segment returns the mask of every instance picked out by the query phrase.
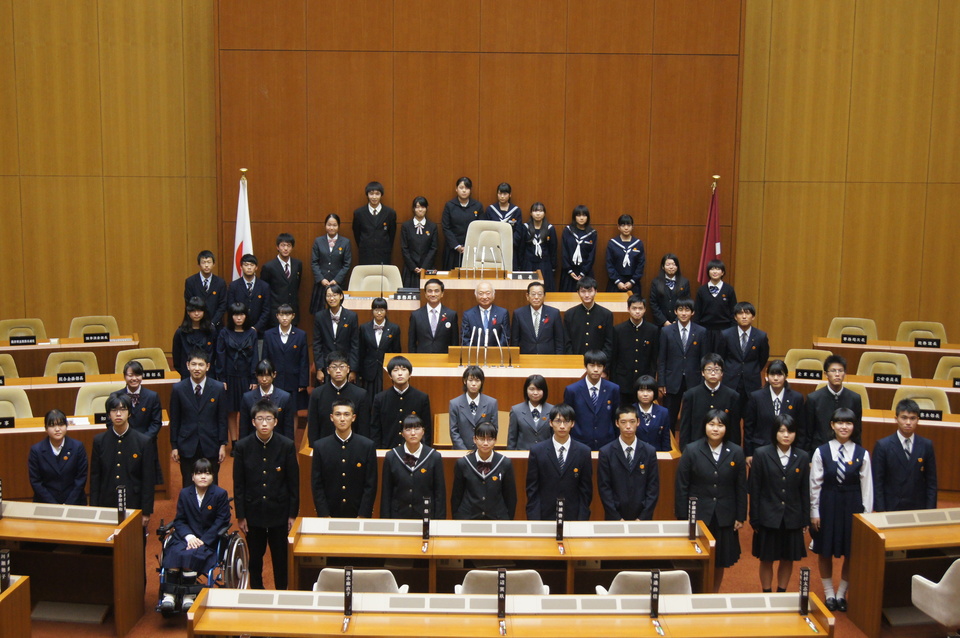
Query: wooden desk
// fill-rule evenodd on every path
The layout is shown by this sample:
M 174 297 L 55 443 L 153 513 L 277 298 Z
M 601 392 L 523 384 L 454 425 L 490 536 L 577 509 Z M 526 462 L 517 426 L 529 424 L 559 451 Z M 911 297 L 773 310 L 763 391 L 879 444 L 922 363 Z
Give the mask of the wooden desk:
M 367 558 L 426 559 L 430 593 L 438 590 L 438 565 L 461 559 L 531 561 L 543 567 L 561 562 L 566 593 L 577 592 L 576 575 L 579 561 L 612 561 L 688 570 L 695 591 L 712 586 L 714 569 L 713 558 L 715 541 L 704 523 L 698 523 L 698 537 L 694 542 L 687 539 L 687 521 L 604 522 L 572 521 L 565 524 L 562 554 L 555 539 L 556 525 L 553 521 L 469 521 L 435 520 L 430 522 L 431 534 L 425 548 L 422 538 L 422 524 L 419 520 L 301 518 L 295 523 L 287 542 L 291 545 L 290 568 L 293 589 L 306 588 L 309 584 L 300 569 L 308 570 L 311 557 L 340 557 L 352 560 Z M 607 584 L 622 567 L 593 570 Z M 596 582 L 578 587 L 591 591 Z M 467 569 L 456 566 L 460 579 Z
M 861 354 L 868 351 L 889 351 L 906 354 L 910 360 L 912 376 L 916 378 L 932 378 L 941 357 L 946 356 L 960 356 L 960 344 L 942 344 L 942 348 L 918 348 L 911 342 L 901 342 L 880 340 L 869 342 L 865 345 L 841 343 L 841 339 L 813 336 L 813 345 L 815 349 L 829 350 L 835 354 L 843 355 L 848 361 L 848 371 L 857 371 Z
M 30 575 L 31 600 L 58 600 L 66 602 L 90 602 L 112 604 L 117 635 L 123 637 L 142 616 L 145 587 L 144 539 L 140 510 L 131 510 L 124 521 L 117 525 L 117 509 L 109 508 L 22 503 L 3 500 L 3 517 L 0 521 L 0 545 L 11 549 L 11 561 L 18 571 Z M 53 547 L 64 545 L 83 547 L 83 552 L 35 549 L 37 542 Z M 65 578 L 74 578 L 73 583 L 66 583 Z
M 35 345 L 23 346 L 9 346 L 9 340 L 0 340 L 0 354 L 11 354 L 16 362 L 18 374 L 22 377 L 41 377 L 44 373 L 47 359 L 50 353 L 68 351 L 91 351 L 95 353 L 100 371 L 107 373 L 114 372 L 117 353 L 122 350 L 139 348 L 139 337 L 136 332 L 131 335 L 114 335 L 109 342 L 98 342 L 84 343 L 82 338 L 73 338 L 67 337 L 39 342 Z
M 467 638 L 500 636 L 496 596 L 441 594 L 429 595 L 353 594 L 353 614 L 346 632 L 343 628 L 343 594 L 331 592 L 252 592 L 244 590 L 204 589 L 188 614 L 188 636 L 225 636 L 248 634 L 297 637 L 349 635 L 367 637 L 413 636 Z M 797 594 L 661 595 L 659 622 L 664 636 L 695 638 L 763 636 L 801 637 L 834 635 L 834 618 L 815 595 L 810 595 L 810 615 L 800 616 Z M 659 635 L 650 616 L 649 599 L 623 596 L 513 596 L 506 598 L 504 626 L 508 637 L 655 637 Z
M 55 377 L 30 377 L 17 380 L 17 385 L 26 391 L 34 416 L 42 416 L 51 409 L 57 408 L 67 413 L 74 411 L 79 390 L 85 383 L 58 383 Z M 167 371 L 163 379 L 144 381 L 142 386 L 157 392 L 162 406 L 169 406 L 173 385 L 182 380 L 176 371 Z M 118 389 L 125 387 L 123 374 L 102 374 L 86 376 L 86 383 L 116 383 Z
M 870 638 L 880 636 L 882 607 L 890 606 L 911 606 L 911 579 L 913 574 L 919 574 L 937 582 L 949 566 L 960 554 L 960 508 L 953 509 L 923 510 L 854 515 L 853 526 L 850 583 L 849 619 Z
M 29 576 L 23 576 L 11 575 L 11 586 L 0 594 L 0 638 L 31 638 L 31 605 Z

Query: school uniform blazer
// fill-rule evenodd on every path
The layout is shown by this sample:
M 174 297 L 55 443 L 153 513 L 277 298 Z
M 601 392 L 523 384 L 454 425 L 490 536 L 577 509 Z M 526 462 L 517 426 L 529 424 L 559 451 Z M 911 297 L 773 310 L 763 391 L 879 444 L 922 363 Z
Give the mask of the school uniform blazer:
M 666 392 L 670 394 L 678 394 L 682 383 L 685 378 L 688 388 L 703 381 L 700 366 L 706 334 L 706 330 L 701 326 L 693 322 L 688 323 L 687 346 L 685 351 L 682 343 L 679 323 L 674 323 L 660 330 L 660 345 L 658 355 L 658 386 L 666 388 Z
M 80 441 L 65 436 L 60 455 L 55 457 L 49 443 L 49 438 L 45 438 L 31 446 L 28 457 L 28 470 L 29 478 L 34 494 L 33 501 L 40 503 L 79 505 L 87 505 L 85 492 L 88 464 L 85 448 Z
M 275 432 L 265 445 L 255 433 L 243 438 L 234 444 L 233 459 L 234 501 L 237 519 L 248 519 L 248 525 L 256 527 L 273 527 L 286 526 L 287 520 L 298 517 L 299 497 L 299 473 L 294 442 Z
M 589 388 L 584 378 L 564 388 L 564 402 L 574 408 L 576 415 L 576 423 L 571 432 L 571 437 L 584 444 L 591 450 L 596 451 L 619 435 L 614 423 L 614 415 L 620 404 L 620 386 L 601 378 L 596 409 L 591 400 Z
M 769 386 L 750 393 L 743 420 L 743 442 L 746 456 L 752 456 L 755 450 L 762 446 L 772 444 L 773 440 L 775 412 Z M 805 424 L 804 405 L 804 395 L 786 386 L 781 396 L 781 414 L 788 414 L 795 419 L 797 430 L 797 437 L 793 445 L 798 446 L 801 437 L 800 433 L 803 429 Z
M 581 302 L 564 312 L 564 328 L 567 341 L 565 348 L 566 354 L 582 355 L 587 351 L 592 349 L 601 350 L 606 353 L 609 359 L 613 354 L 613 338 L 614 316 L 610 310 L 597 303 L 588 311 Z
M 675 517 L 681 520 L 688 517 L 688 497 L 697 497 L 697 519 L 709 522 L 716 515 L 719 527 L 732 526 L 736 521 L 745 522 L 747 517 L 747 487 L 745 458 L 741 447 L 728 441 L 724 441 L 718 462 L 714 462 L 708 442 L 705 438 L 693 442 L 685 449 L 677 466 L 675 497 Z
M 541 404 L 539 418 L 535 420 L 530 412 L 529 403 L 525 402 L 512 406 L 510 412 L 507 449 L 516 450 L 528 450 L 538 443 L 551 438 L 553 434 L 552 429 L 549 424 L 549 415 L 554 406 L 548 403 Z
M 122 485 L 126 486 L 126 506 L 128 510 L 140 509 L 146 517 L 152 514 L 154 506 L 155 478 L 156 459 L 155 446 L 147 436 L 130 427 L 121 438 L 116 435 L 111 427 L 94 437 L 90 463 L 90 502 L 91 506 L 113 507 L 117 505 L 117 486 Z
M 172 449 L 178 450 L 180 456 L 186 458 L 203 457 L 216 459 L 220 446 L 227 444 L 227 411 L 225 391 L 222 383 L 207 377 L 200 400 L 194 395 L 192 379 L 186 378 L 172 387 L 169 415 L 169 428 Z
M 634 402 L 633 406 L 637 409 L 639 422 L 636 434 L 638 439 L 650 445 L 657 451 L 670 451 L 672 447 L 670 436 L 672 427 L 668 409 L 658 404 L 651 404 L 651 420 L 649 425 L 645 424 L 639 404 Z
M 489 310 L 489 326 L 490 334 L 486 342 L 488 346 L 496 349 L 496 340 L 493 333 L 496 332 L 502 347 L 508 347 L 510 342 L 510 320 L 509 313 L 506 309 L 496 305 L 492 305 Z M 461 332 L 461 343 L 466 346 L 471 344 L 471 329 L 476 328 L 473 345 L 484 345 L 482 333 L 483 327 L 481 310 L 479 306 L 475 306 L 464 311 Z
M 242 303 L 248 307 L 248 324 L 255 329 L 259 339 L 266 329 L 271 315 L 270 307 L 272 293 L 268 284 L 260 277 L 256 277 L 252 290 L 248 293 L 244 278 L 240 277 L 229 284 L 227 298 L 228 305 L 235 303 Z
M 590 520 L 590 505 L 593 493 L 591 452 L 589 448 L 573 439 L 568 439 L 564 467 L 561 472 L 552 437 L 530 449 L 526 481 L 526 491 L 527 497 L 526 514 L 527 520 L 556 520 L 556 499 L 564 497 L 565 520 Z
M 220 486 L 213 484 L 207 488 L 202 500 L 198 503 L 196 485 L 191 485 L 182 489 L 178 495 L 176 516 L 173 523 L 175 537 L 182 541 L 191 533 L 205 544 L 215 550 L 220 531 L 229 526 L 231 517 L 230 500 L 228 492 Z
M 467 206 L 461 206 L 458 197 L 454 198 L 445 203 L 441 218 L 441 226 L 444 238 L 444 269 L 459 267 L 462 255 L 454 249 L 464 244 L 469 224 L 478 219 L 482 219 L 483 207 L 481 203 L 469 197 Z
M 441 455 L 435 450 L 422 444 L 417 464 L 411 468 L 404 462 L 405 448 L 402 444 L 387 451 L 384 460 L 381 493 L 380 518 L 421 519 L 423 514 L 423 500 L 427 497 L 431 498 L 431 519 L 446 519 L 446 492 L 443 465 Z
M 380 343 L 377 343 L 373 320 L 360 325 L 359 344 L 359 358 L 360 362 L 358 374 L 363 380 L 370 381 L 383 374 L 384 357 L 385 353 L 401 353 L 401 329 L 396 323 L 385 321 Z
M 862 399 L 859 394 L 842 386 L 839 396 L 835 399 L 828 387 L 824 387 L 807 395 L 804 413 L 807 423 L 800 445 L 812 455 L 814 450 L 835 437 L 830 426 L 830 422 L 833 412 L 840 407 L 851 409 L 855 415 L 854 429 L 851 438 L 857 445 L 862 445 Z
M 325 234 L 316 238 L 313 245 L 311 255 L 311 268 L 315 284 L 319 284 L 324 279 L 336 281 L 342 288 L 346 289 L 347 276 L 352 263 L 352 252 L 350 240 L 339 233 L 332 251 L 329 247 L 327 235 Z M 321 292 L 319 302 L 321 307 L 325 304 Z M 316 312 L 312 307 L 311 312 Z
M 439 244 L 439 235 L 437 223 L 425 218 L 423 234 L 417 235 L 415 221 L 411 219 L 404 222 L 401 226 L 400 234 L 401 238 L 401 253 L 404 265 L 403 277 L 404 287 L 419 287 L 421 277 L 415 268 L 431 269 L 435 268 L 435 260 Z
M 871 459 L 874 489 L 874 511 L 894 511 L 920 509 L 937 509 L 937 479 L 936 464 L 933 445 L 931 441 L 914 433 L 912 437 L 911 454 L 908 460 L 896 432 L 877 441 Z
M 137 406 L 130 412 L 129 423 L 132 428 L 144 434 L 152 440 L 156 439 L 162 426 L 162 413 L 159 395 L 155 392 L 141 385 Z M 111 393 L 110 398 L 128 394 L 125 388 Z
M 359 317 L 354 311 L 341 307 L 337 332 L 334 337 L 331 317 L 329 309 L 325 308 L 317 312 L 314 317 L 314 332 L 313 343 L 314 361 L 316 368 L 322 370 L 326 370 L 326 356 L 333 351 L 338 351 L 347 356 L 352 371 L 359 371 Z
M 271 403 L 278 408 L 278 421 L 275 431 L 290 439 L 294 439 L 295 425 L 295 418 L 297 410 L 295 397 L 274 384 L 273 391 L 270 398 Z M 239 414 L 239 436 L 243 438 L 256 432 L 252 422 L 252 410 L 255 404 L 261 400 L 262 396 L 259 386 L 243 394 Z
M 598 492 L 604 508 L 605 520 L 652 520 L 655 508 L 659 498 L 659 475 L 656 451 L 652 446 L 638 439 L 633 444 L 632 462 L 628 463 L 619 437 L 606 445 L 598 453 Z
M 485 476 L 478 468 L 478 459 L 476 453 L 467 454 L 457 460 L 454 472 L 454 481 L 451 498 L 451 511 L 453 519 L 479 519 L 512 520 L 516 517 L 517 493 L 515 476 L 511 460 L 499 453 L 493 451 L 490 470 Z
M 302 279 L 303 264 L 301 260 L 291 257 L 289 258 L 290 273 L 289 280 L 284 273 L 283 265 L 278 258 L 271 259 L 264 264 L 260 272 L 260 276 L 269 286 L 271 293 L 270 312 L 267 326 L 278 326 L 276 318 L 277 308 L 282 304 L 288 304 L 292 307 L 295 314 L 293 325 L 299 325 L 301 317 L 299 302 L 299 291 Z
M 354 403 L 356 418 L 352 428 L 354 432 L 368 437 L 370 430 L 370 403 L 367 392 L 361 387 L 353 383 L 347 382 L 338 390 L 330 381 L 314 388 L 310 395 L 308 407 L 308 415 L 307 436 L 311 445 L 320 439 L 333 434 L 335 429 L 330 418 L 334 401 L 341 398 L 349 400 Z
M 634 383 L 642 375 L 657 376 L 660 341 L 659 330 L 652 322 L 644 320 L 639 326 L 635 326 L 630 319 L 614 326 L 612 357 L 609 364 L 610 380 L 619 385 L 623 393 L 632 395 Z
M 732 327 L 723 331 L 718 349 L 724 360 L 724 371 L 722 384 L 737 391 L 741 386 L 745 393 L 750 393 L 762 388 L 762 373 L 769 358 L 769 341 L 765 332 L 752 327 L 748 339 L 746 355 L 742 351 L 740 345 L 740 327 Z
M 317 516 L 343 518 L 372 518 L 377 491 L 378 473 L 376 448 L 372 439 L 354 433 L 344 442 L 337 436 L 328 436 L 317 441 L 313 446 L 311 480 L 312 494 Z
M 544 304 L 540 309 L 539 332 L 535 333 L 532 319 L 533 311 L 531 306 L 527 305 L 514 310 L 511 330 L 512 332 L 512 345 L 520 348 L 520 354 L 564 354 L 566 339 L 562 318 L 558 309 Z
M 664 327 L 664 323 L 668 321 L 674 324 L 677 320 L 675 309 L 676 300 L 691 296 L 689 279 L 680 275 L 675 277 L 675 284 L 672 290 L 666 285 L 666 277 L 661 273 L 654 278 L 651 284 L 648 300 L 655 324 L 659 327 Z
M 208 312 L 208 316 L 217 329 L 224 326 L 224 315 L 227 305 L 227 285 L 224 279 L 214 274 L 210 277 L 209 291 L 204 290 L 201 274 L 198 272 L 185 279 L 184 292 L 184 300 L 188 302 L 191 297 L 198 297 L 205 302 Z
M 277 372 L 277 376 L 274 381 L 274 385 L 283 389 L 289 393 L 296 395 L 299 389 L 308 387 L 310 382 L 309 375 L 309 352 L 306 332 L 293 326 L 285 345 L 282 341 L 279 327 L 268 328 L 263 337 L 262 358 L 270 360 Z
M 429 395 L 411 386 L 401 395 L 392 386 L 380 392 L 374 397 L 371 418 L 371 436 L 378 449 L 390 449 L 404 442 L 402 435 L 402 424 L 407 415 L 417 415 L 423 420 L 425 431 L 422 444 L 431 445 L 433 425 Z
M 185 333 L 179 326 L 175 332 L 172 345 L 172 359 L 174 368 L 180 375 L 182 380 L 189 376 L 187 365 L 189 355 L 195 350 L 200 349 L 207 353 L 211 366 L 209 374 L 212 374 L 216 367 L 216 352 L 219 329 L 212 323 L 210 331 L 193 330 Z
M 476 426 L 481 422 L 488 421 L 498 427 L 498 400 L 481 392 L 477 399 L 478 406 L 475 414 L 472 414 L 465 394 L 461 394 L 449 402 L 449 423 L 450 435 L 455 450 L 474 449 L 473 437 Z
M 805 451 L 792 445 L 789 461 L 786 466 L 781 465 L 777 448 L 773 443 L 756 448 L 754 453 L 748 481 L 748 490 L 750 497 L 750 524 L 755 528 L 761 526 L 778 530 L 783 522 L 785 529 L 798 529 L 808 526 L 810 506 L 809 485 L 810 455 Z
M 367 265 L 392 264 L 391 260 L 397 227 L 397 216 L 395 210 L 381 203 L 379 211 L 376 216 L 371 214 L 369 205 L 364 205 L 354 210 L 352 226 L 353 234 L 358 247 L 358 265 Z
M 703 419 L 710 409 L 721 409 L 727 412 L 730 418 L 725 440 L 735 443 L 739 446 L 741 441 L 739 400 L 739 393 L 721 384 L 713 391 L 709 390 L 702 380 L 686 391 L 682 398 L 679 430 L 680 436 L 679 444 L 682 452 L 691 442 L 701 439 L 705 436 Z
M 439 310 L 438 322 L 435 335 L 431 333 L 430 320 L 427 306 L 422 307 L 413 312 L 410 317 L 408 336 L 408 351 L 414 353 L 435 353 L 446 354 L 450 346 L 456 346 L 460 344 L 457 312 L 441 304 Z

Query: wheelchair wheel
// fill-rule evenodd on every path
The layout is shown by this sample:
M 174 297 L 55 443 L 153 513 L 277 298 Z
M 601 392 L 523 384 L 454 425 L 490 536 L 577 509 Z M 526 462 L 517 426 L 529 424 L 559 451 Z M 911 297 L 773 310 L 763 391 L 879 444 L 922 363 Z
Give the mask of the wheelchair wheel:
M 228 588 L 243 589 L 248 588 L 249 580 L 249 572 L 248 568 L 249 554 L 246 542 L 240 534 L 235 532 L 229 538 L 223 561 L 223 586 Z

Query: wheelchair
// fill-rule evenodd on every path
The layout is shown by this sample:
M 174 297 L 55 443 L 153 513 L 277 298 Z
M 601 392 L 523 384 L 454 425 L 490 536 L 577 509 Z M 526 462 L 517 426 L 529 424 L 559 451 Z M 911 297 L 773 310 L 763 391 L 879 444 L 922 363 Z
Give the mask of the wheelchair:
M 165 618 L 189 610 L 184 608 L 184 596 L 195 598 L 204 587 L 216 587 L 246 589 L 249 585 L 249 553 L 246 542 L 238 530 L 230 531 L 229 525 L 220 530 L 217 541 L 217 562 L 207 573 L 197 573 L 195 577 L 189 577 L 182 571 L 167 570 L 163 566 L 164 553 L 175 540 L 173 523 L 165 525 L 162 520 L 156 532 L 161 541 L 161 550 L 156 571 L 160 574 L 159 593 L 156 608 Z M 161 608 L 165 593 L 173 595 L 175 602 L 173 610 Z

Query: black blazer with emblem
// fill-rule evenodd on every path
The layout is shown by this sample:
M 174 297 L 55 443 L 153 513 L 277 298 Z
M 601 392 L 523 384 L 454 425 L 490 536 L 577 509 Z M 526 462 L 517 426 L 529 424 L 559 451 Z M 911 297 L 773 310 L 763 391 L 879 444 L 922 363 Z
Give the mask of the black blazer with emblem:
M 269 359 L 277 371 L 277 376 L 273 383 L 292 395 L 296 396 L 300 388 L 305 388 L 309 386 L 309 352 L 307 346 L 306 333 L 301 329 L 292 327 L 286 344 L 282 343 L 279 327 L 268 328 L 264 336 L 262 354 L 262 359 Z
M 88 463 L 85 448 L 80 441 L 65 436 L 60 455 L 54 456 L 48 437 L 32 445 L 28 457 L 28 467 L 29 479 L 34 492 L 33 502 L 44 503 L 79 505 L 87 505 L 85 490 L 87 479 Z
M 677 320 L 675 306 L 677 300 L 691 296 L 689 279 L 680 275 L 676 276 L 674 286 L 672 290 L 666 285 L 666 278 L 662 269 L 651 283 L 649 295 L 649 303 L 654 323 L 661 328 L 668 321 L 674 324 Z
M 293 440 L 295 431 L 295 418 L 297 410 L 295 397 L 274 384 L 273 391 L 270 398 L 271 403 L 278 408 L 278 421 L 275 431 Z M 239 414 L 239 434 L 242 438 L 256 432 L 252 422 L 252 410 L 255 404 L 263 398 L 259 386 L 243 394 Z
M 604 509 L 606 520 L 652 520 L 654 511 L 659 498 L 659 475 L 656 451 L 652 446 L 638 439 L 633 444 L 634 449 L 631 462 L 628 464 L 619 436 L 599 450 L 598 463 L 598 490 Z
M 241 277 L 229 283 L 227 298 L 228 305 L 235 303 L 242 303 L 248 308 L 247 317 L 248 325 L 256 330 L 259 338 L 261 338 L 268 325 L 271 314 L 270 306 L 272 293 L 269 285 L 261 277 L 256 277 L 252 290 L 248 292 L 245 279 Z
M 234 499 L 237 519 L 248 519 L 248 525 L 258 527 L 273 527 L 286 526 L 288 519 L 297 518 L 299 509 L 299 473 L 294 442 L 275 432 L 265 445 L 255 433 L 235 442 L 233 458 Z
M 687 348 L 683 348 L 679 323 L 676 322 L 660 330 L 660 345 L 658 353 L 658 385 L 665 388 L 668 394 L 679 394 L 684 378 L 689 389 L 703 380 L 700 368 L 701 358 L 704 353 L 704 341 L 707 330 L 693 322 L 688 323 Z
M 358 249 L 358 265 L 367 265 L 390 264 L 394 245 L 397 227 L 397 215 L 395 210 L 381 203 L 379 213 L 374 216 L 370 211 L 369 205 L 362 206 L 354 210 L 353 215 L 352 230 Z
M 357 313 L 341 306 L 336 336 L 333 335 L 332 317 L 328 309 L 324 308 L 316 313 L 314 317 L 314 330 L 313 343 L 314 361 L 316 368 L 322 370 L 326 370 L 326 356 L 335 350 L 347 356 L 352 371 L 357 372 L 360 364 L 359 355 L 359 319 Z
M 735 390 L 742 388 L 744 393 L 748 394 L 757 390 L 762 386 L 761 376 L 769 358 L 769 341 L 766 333 L 754 327 L 751 327 L 745 356 L 741 349 L 740 342 L 740 327 L 732 327 L 723 331 L 718 347 L 718 351 L 724 359 L 724 372 L 722 383 Z
M 129 423 L 132 428 L 144 434 L 152 440 L 156 439 L 162 426 L 162 413 L 159 395 L 155 392 L 141 385 L 138 402 L 135 408 L 130 412 Z M 128 394 L 126 388 L 111 393 L 111 397 Z
M 870 461 L 873 475 L 874 493 L 874 511 L 894 511 L 918 509 L 935 509 L 937 505 L 937 471 L 933 445 L 930 440 L 913 433 L 910 458 L 908 460 L 896 432 L 877 441 Z
M 216 458 L 219 452 L 219 447 L 227 444 L 227 411 L 225 391 L 222 383 L 207 377 L 200 400 L 195 397 L 191 378 L 184 379 L 174 385 L 171 394 L 169 417 L 169 428 L 172 449 L 178 450 L 180 456 L 186 458 L 204 457 L 209 458 Z
M 688 517 L 688 497 L 697 497 L 697 519 L 710 522 L 716 513 L 718 525 L 722 527 L 732 526 L 735 521 L 745 522 L 747 515 L 747 487 L 745 458 L 741 447 L 728 441 L 723 442 L 719 460 L 715 463 L 707 439 L 702 438 L 693 442 L 685 449 L 677 466 L 675 496 L 675 516 L 680 520 Z
M 449 347 L 459 345 L 458 315 L 455 311 L 441 304 L 439 311 L 438 323 L 435 335 L 431 334 L 430 323 L 427 306 L 422 307 L 413 312 L 410 316 L 408 338 L 408 351 L 414 353 L 447 353 Z
M 496 452 L 492 454 L 490 471 L 485 475 L 479 470 L 477 454 L 473 452 L 458 459 L 455 466 L 453 488 L 451 498 L 451 511 L 454 519 L 481 519 L 514 520 L 516 511 L 517 499 L 516 481 L 511 460 Z
M 516 450 L 530 450 L 534 445 L 552 437 L 553 432 L 549 424 L 549 414 L 554 406 L 548 403 L 541 404 L 539 418 L 535 420 L 530 410 L 529 403 L 525 402 L 512 406 L 510 413 L 507 449 Z
M 425 429 L 422 445 L 431 445 L 433 425 L 429 395 L 409 385 L 408 388 L 402 395 L 393 387 L 383 390 L 374 397 L 370 422 L 371 436 L 378 449 L 390 449 L 403 444 L 402 431 L 403 420 L 410 415 L 417 415 L 422 419 Z
M 776 416 L 769 387 L 765 387 L 750 393 L 743 421 L 743 444 L 746 456 L 752 456 L 756 448 L 772 443 L 775 429 L 774 420 Z M 793 445 L 799 445 L 802 431 L 806 422 L 804 412 L 804 395 L 786 386 L 781 396 L 781 414 L 787 414 L 795 419 L 797 430 L 797 437 Z
M 539 331 L 535 333 L 532 321 L 532 306 L 527 305 L 515 310 L 513 314 L 512 331 L 512 345 L 520 348 L 520 354 L 555 354 L 560 355 L 565 353 L 566 338 L 562 318 L 558 309 L 547 305 L 541 306 Z
M 396 323 L 385 321 L 380 343 L 377 343 L 373 320 L 360 325 L 359 346 L 359 363 L 358 375 L 365 381 L 371 381 L 378 377 L 382 378 L 384 355 L 388 353 L 400 353 L 402 348 L 400 327 Z
M 721 409 L 726 411 L 730 418 L 726 433 L 726 440 L 735 443 L 739 446 L 741 440 L 739 402 L 739 393 L 721 384 L 712 392 L 702 380 L 685 392 L 682 400 L 679 431 L 680 435 L 679 442 L 681 452 L 692 442 L 700 439 L 705 436 L 703 419 L 710 409 Z
M 565 520 L 589 520 L 593 492 L 592 475 L 592 464 L 590 448 L 572 438 L 567 438 L 564 468 L 561 472 L 552 437 L 530 449 L 526 482 L 527 505 L 526 510 L 527 520 L 555 520 L 557 499 L 564 497 Z
M 401 251 L 404 264 L 403 275 L 403 286 L 411 288 L 419 288 L 421 276 L 416 271 L 416 267 L 428 270 L 435 268 L 435 260 L 439 243 L 438 225 L 429 219 L 425 219 L 424 234 L 417 235 L 414 219 L 410 219 L 401 224 Z
M 317 516 L 343 518 L 372 518 L 377 491 L 378 475 L 376 448 L 372 440 L 353 432 L 345 442 L 336 435 L 325 437 L 314 443 L 311 476 L 312 493 Z
M 384 457 L 381 496 L 380 518 L 422 519 L 424 498 L 431 498 L 431 519 L 446 519 L 446 491 L 443 464 L 441 456 L 437 451 L 421 443 L 421 451 L 417 462 L 412 468 L 405 463 L 405 445 L 400 445 L 388 451 Z
M 810 498 L 809 493 L 809 477 L 810 457 L 808 453 L 795 445 L 791 447 L 789 460 L 785 468 L 781 463 L 776 445 L 768 444 L 757 448 L 754 452 L 749 478 L 748 487 L 750 498 L 750 523 L 755 529 L 760 526 L 778 530 L 783 522 L 785 529 L 799 529 L 809 525 Z
M 201 276 L 199 272 L 185 279 L 184 292 L 184 300 L 188 302 L 191 297 L 198 297 L 205 302 L 208 312 L 208 316 L 217 330 L 224 326 L 224 315 L 227 305 L 227 285 L 224 279 L 214 274 L 210 277 L 209 291 L 204 290 Z
M 295 315 L 292 325 L 299 325 L 301 317 L 299 302 L 299 291 L 302 278 L 303 264 L 301 260 L 291 257 L 289 262 L 290 270 L 289 280 L 284 273 L 283 266 L 278 258 L 271 259 L 264 264 L 259 275 L 269 286 L 271 292 L 270 313 L 267 325 L 271 327 L 278 325 L 276 317 L 277 309 L 281 304 L 288 304 L 293 308 Z

